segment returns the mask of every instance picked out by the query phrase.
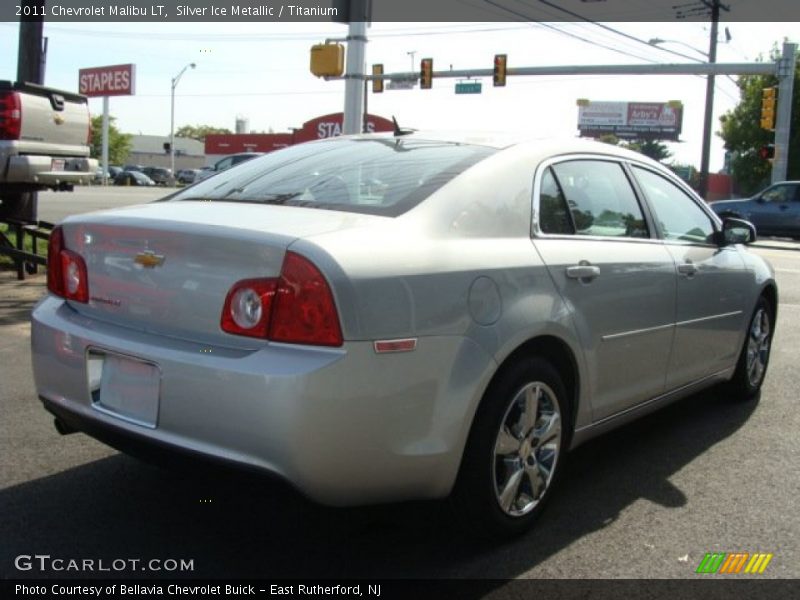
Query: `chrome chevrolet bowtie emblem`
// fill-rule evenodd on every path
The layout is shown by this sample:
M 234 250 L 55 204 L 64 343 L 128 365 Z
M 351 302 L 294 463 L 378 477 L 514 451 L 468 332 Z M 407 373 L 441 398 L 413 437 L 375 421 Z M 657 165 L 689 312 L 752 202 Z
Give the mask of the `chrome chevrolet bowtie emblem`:
M 162 255 L 158 255 L 153 252 L 148 250 L 137 254 L 135 257 L 134 262 L 146 268 L 154 268 L 163 264 L 166 258 Z

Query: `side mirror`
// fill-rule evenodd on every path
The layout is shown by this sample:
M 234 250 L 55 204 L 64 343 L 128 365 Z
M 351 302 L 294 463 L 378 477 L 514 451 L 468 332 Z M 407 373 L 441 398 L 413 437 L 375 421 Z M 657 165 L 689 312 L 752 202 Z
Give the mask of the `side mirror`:
M 756 203 L 761 204 L 763 204 L 767 201 L 761 196 L 760 196 L 755 199 Z
M 736 244 L 751 244 L 757 240 L 757 235 L 755 226 L 750 222 L 746 220 L 729 217 L 723 219 L 722 229 L 718 237 L 720 246 Z

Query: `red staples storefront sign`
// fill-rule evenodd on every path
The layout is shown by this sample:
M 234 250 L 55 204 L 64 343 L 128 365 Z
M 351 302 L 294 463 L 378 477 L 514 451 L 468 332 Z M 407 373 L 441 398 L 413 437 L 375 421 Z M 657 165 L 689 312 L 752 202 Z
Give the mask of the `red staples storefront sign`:
M 135 64 L 125 64 L 83 69 L 79 70 L 79 93 L 91 97 L 134 95 L 135 73 Z

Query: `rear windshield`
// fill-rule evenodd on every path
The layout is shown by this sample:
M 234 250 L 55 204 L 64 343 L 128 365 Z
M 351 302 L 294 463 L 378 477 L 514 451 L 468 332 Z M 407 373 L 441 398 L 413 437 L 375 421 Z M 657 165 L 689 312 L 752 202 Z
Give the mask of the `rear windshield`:
M 248 161 L 212 177 L 170 197 L 170 201 L 195 200 L 276 204 L 310 207 L 391 216 L 397 216 L 409 210 L 464 170 L 494 153 L 496 149 L 482 146 L 423 140 L 383 138 L 339 139 L 320 143 L 302 144 L 274 152 Z

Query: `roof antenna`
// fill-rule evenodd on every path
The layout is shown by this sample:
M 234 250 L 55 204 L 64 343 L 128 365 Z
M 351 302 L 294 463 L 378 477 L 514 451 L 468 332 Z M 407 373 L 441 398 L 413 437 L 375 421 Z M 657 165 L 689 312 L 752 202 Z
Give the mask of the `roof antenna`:
M 414 129 L 404 129 L 399 126 L 398 122 L 394 116 L 392 116 L 392 120 L 394 127 L 394 136 L 397 137 L 408 135 L 417 130 Z

